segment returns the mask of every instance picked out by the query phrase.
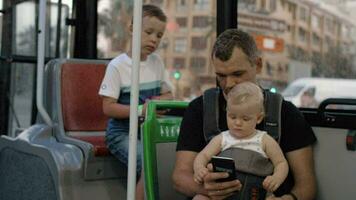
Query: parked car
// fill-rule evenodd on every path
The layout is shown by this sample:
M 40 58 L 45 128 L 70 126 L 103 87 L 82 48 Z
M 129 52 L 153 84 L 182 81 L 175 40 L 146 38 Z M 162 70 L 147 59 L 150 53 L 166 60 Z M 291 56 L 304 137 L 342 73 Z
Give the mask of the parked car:
M 289 84 L 287 88 L 282 92 L 282 94 L 286 100 L 290 101 L 298 107 L 310 107 L 315 108 L 324 100 L 328 98 L 356 98 L 356 93 L 353 91 L 356 91 L 356 80 L 346 79 L 319 78 L 301 78 L 296 80 Z

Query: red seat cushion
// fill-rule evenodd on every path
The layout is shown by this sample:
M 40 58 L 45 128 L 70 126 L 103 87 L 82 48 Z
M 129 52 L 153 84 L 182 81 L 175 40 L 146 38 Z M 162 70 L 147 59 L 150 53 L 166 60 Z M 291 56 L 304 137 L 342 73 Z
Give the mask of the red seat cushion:
M 106 129 L 106 124 L 108 119 L 104 114 L 102 110 L 102 100 L 98 94 L 99 88 L 105 72 L 106 66 L 103 64 L 92 64 L 70 63 L 66 63 L 62 65 L 61 82 L 61 98 L 63 118 L 64 128 L 67 131 L 102 131 Z
M 102 100 L 98 93 L 100 85 L 105 73 L 106 65 L 104 64 L 86 63 L 72 63 L 68 62 L 63 64 L 61 68 L 61 100 L 63 119 L 64 130 L 67 132 L 70 131 L 78 131 L 84 133 L 94 131 L 105 131 L 107 123 L 108 117 L 105 116 L 102 110 Z M 104 136 L 81 136 L 76 138 L 91 143 L 94 147 L 94 154 L 100 156 L 109 155 L 109 151 L 106 147 Z

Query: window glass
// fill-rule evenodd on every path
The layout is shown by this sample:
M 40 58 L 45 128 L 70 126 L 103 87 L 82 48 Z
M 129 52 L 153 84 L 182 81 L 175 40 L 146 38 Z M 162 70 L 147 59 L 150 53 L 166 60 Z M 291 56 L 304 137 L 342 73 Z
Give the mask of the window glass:
M 30 56 L 36 56 L 36 23 L 36 17 L 35 13 L 36 6 L 34 2 L 30 1 L 28 2 L 24 2 L 17 5 L 14 9 L 13 17 L 14 19 L 13 34 L 12 49 L 14 54 Z
M 37 56 L 37 45 L 36 41 L 37 35 L 36 29 L 37 31 L 37 4 L 33 1 L 27 1 L 15 5 L 13 15 L 13 35 L 12 48 L 13 54 L 19 55 L 30 56 Z M 59 42 L 59 52 L 58 56 L 56 56 L 57 37 L 58 9 L 58 1 L 52 1 L 47 3 L 48 6 L 46 30 L 45 45 L 45 56 L 50 57 L 68 57 L 69 51 L 69 31 L 68 26 L 65 25 L 65 21 L 69 16 L 70 12 L 69 5 L 72 2 L 68 0 L 62 2 L 61 13 L 60 27 L 59 34 L 60 39 Z
M 190 100 L 200 94 L 203 90 L 216 86 L 215 74 L 210 62 L 210 53 L 216 37 L 216 1 L 206 0 L 165 0 L 161 1 L 149 0 L 144 0 L 143 3 L 148 3 L 157 5 L 164 11 L 167 16 L 167 23 L 166 30 L 160 44 L 160 48 L 155 51 L 160 55 L 170 76 L 172 82 L 175 88 L 175 98 L 181 100 Z M 98 57 L 102 58 L 111 59 L 121 53 L 127 51 L 130 47 L 131 40 L 128 28 L 131 19 L 133 8 L 133 0 L 98 0 L 98 33 L 97 37 Z M 179 71 L 181 75 L 180 79 L 176 80 L 173 74 Z
M 283 94 L 286 99 L 292 102 L 299 107 L 310 107 L 315 108 L 324 100 L 331 97 L 335 98 L 339 97 L 356 98 L 356 78 L 356 26 L 354 22 L 356 19 L 356 4 L 351 1 L 321 0 L 316 3 L 308 1 L 273 1 L 269 0 L 263 1 L 240 0 L 238 6 L 238 27 L 250 33 L 255 39 L 263 60 L 263 67 L 262 71 L 257 78 L 262 87 L 272 89 Z M 315 92 L 304 91 L 303 86 L 310 87 L 313 83 Z M 350 85 L 355 87 L 355 89 L 348 88 L 346 89 L 345 85 Z M 314 93 L 313 101 L 309 97 L 311 93 Z M 255 8 L 254 11 L 246 9 L 248 7 Z M 347 95 L 344 90 L 348 90 Z
M 31 124 L 31 120 L 34 92 L 33 92 L 35 81 L 35 75 L 34 75 L 36 64 L 27 64 L 19 63 L 17 64 L 12 64 L 11 67 L 10 105 L 9 114 L 9 131 L 9 135 L 15 136 L 18 133 L 25 128 L 28 128 Z
M 15 59 L 14 59 L 10 66 L 11 76 L 9 99 L 9 124 L 8 129 L 9 135 L 14 136 L 22 130 L 29 127 L 31 125 L 32 115 L 32 111 L 34 104 L 35 91 L 36 65 L 31 63 L 19 62 Z M 13 55 L 20 56 L 29 56 L 33 57 L 37 56 L 37 47 L 38 7 L 38 3 L 35 1 L 24 1 L 13 5 L 12 21 L 5 25 L 3 25 L 12 30 L 12 38 L 11 43 L 12 51 L 9 56 Z M 47 18 L 45 44 L 45 54 L 47 57 L 69 57 L 69 46 L 70 30 L 65 24 L 65 19 L 70 17 L 72 4 L 72 0 L 62 0 L 62 4 L 60 8 L 57 0 L 50 1 L 47 1 Z M 60 26 L 57 26 L 58 20 L 58 9 L 61 8 L 61 15 Z M 57 36 L 58 32 L 60 38 L 57 43 Z M 58 56 L 56 54 L 57 45 L 58 45 Z

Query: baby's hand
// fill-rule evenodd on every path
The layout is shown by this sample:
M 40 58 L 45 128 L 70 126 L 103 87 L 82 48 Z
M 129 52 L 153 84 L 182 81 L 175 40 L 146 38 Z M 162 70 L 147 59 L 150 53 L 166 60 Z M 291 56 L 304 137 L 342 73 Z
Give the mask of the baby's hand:
M 277 190 L 281 183 L 281 181 L 277 178 L 273 176 L 268 176 L 264 179 L 263 184 L 264 189 L 265 189 L 269 192 L 275 192 L 273 191 Z
M 204 179 L 205 175 L 208 174 L 209 170 L 205 167 L 201 167 L 201 168 L 198 169 L 200 170 L 195 171 L 194 176 L 194 181 L 199 184 L 202 184 Z

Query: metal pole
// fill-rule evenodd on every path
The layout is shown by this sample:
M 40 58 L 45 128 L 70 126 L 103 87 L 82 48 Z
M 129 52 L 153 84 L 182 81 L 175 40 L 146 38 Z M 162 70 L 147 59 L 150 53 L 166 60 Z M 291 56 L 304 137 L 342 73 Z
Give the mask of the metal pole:
M 135 200 L 136 178 L 136 170 L 137 160 L 136 156 L 137 148 L 137 143 L 138 121 L 138 106 L 139 84 L 139 73 L 140 55 L 141 37 L 142 15 L 142 0 L 134 0 L 133 28 L 132 49 L 132 56 L 133 62 L 131 78 L 130 108 L 130 121 L 129 144 L 128 169 L 127 200 Z
M 38 30 L 37 63 L 37 84 L 36 102 L 37 108 L 41 116 L 47 125 L 53 126 L 52 125 L 52 121 L 44 107 L 43 102 L 43 74 L 44 70 L 45 48 L 45 44 L 46 12 L 46 5 L 47 1 L 45 0 L 40 0 L 39 5 L 39 20 L 38 25 L 39 29 Z

